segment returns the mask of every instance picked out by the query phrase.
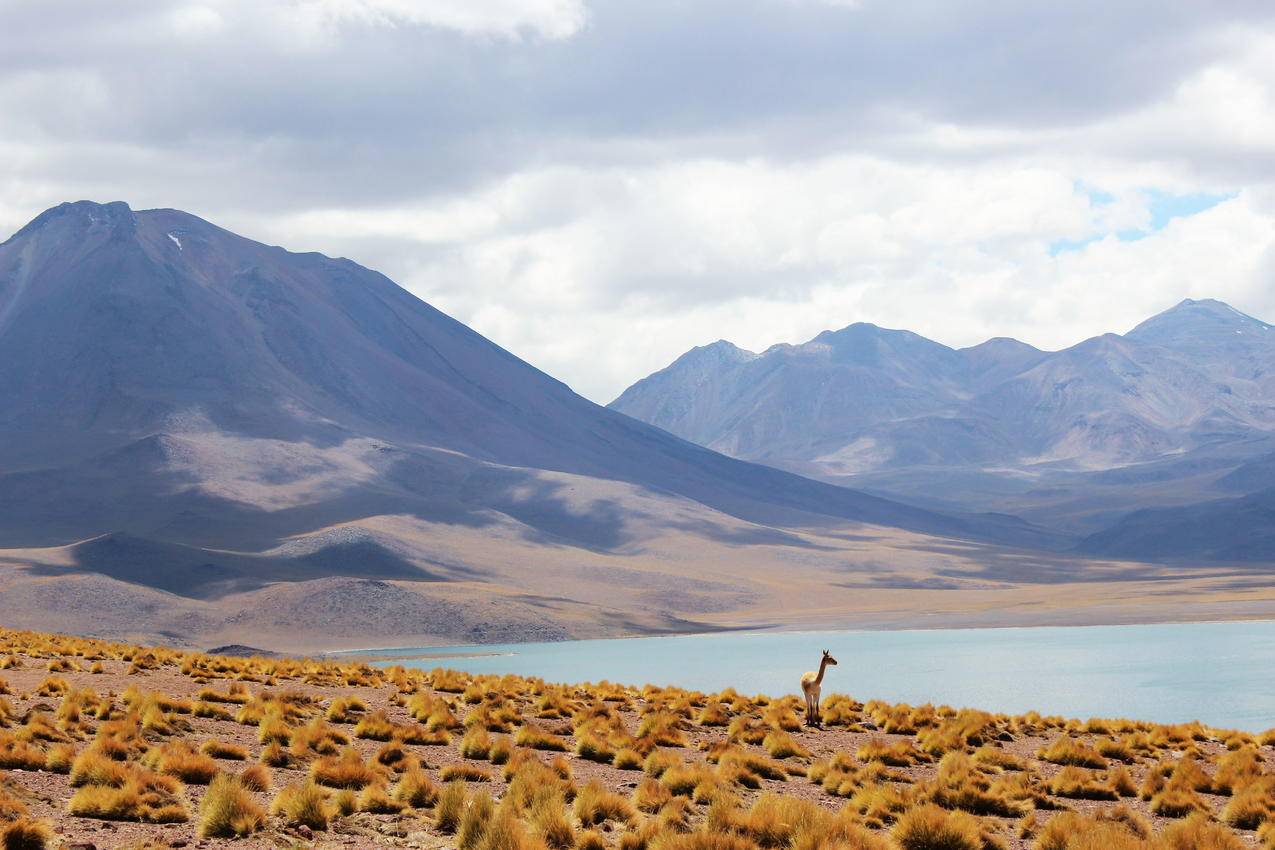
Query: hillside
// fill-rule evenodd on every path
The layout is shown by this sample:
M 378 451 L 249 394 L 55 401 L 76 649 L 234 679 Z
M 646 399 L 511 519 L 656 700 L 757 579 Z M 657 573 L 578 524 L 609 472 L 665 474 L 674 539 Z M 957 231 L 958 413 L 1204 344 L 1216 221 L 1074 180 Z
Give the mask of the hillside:
M 545 638 L 706 628 L 789 619 L 834 575 L 878 573 L 889 552 L 895 574 L 935 568 L 918 549 L 950 548 L 947 570 L 973 568 L 976 551 L 1057 550 L 1071 541 L 1004 514 L 928 510 L 727 457 L 592 403 L 376 273 L 351 262 L 259 244 L 180 211 L 80 202 L 50 208 L 0 246 L 0 436 L 0 613 L 9 623 L 169 641 L 240 643 L 253 636 L 272 646 Z M 358 616 L 362 606 L 388 606 L 380 619 Z M 320 614 L 350 626 L 325 630 Z
M 822 727 L 804 723 L 798 697 L 702 693 L 658 686 L 546 684 L 537 680 L 374 666 L 361 662 L 222 657 L 0 630 L 0 691 L 4 691 L 0 754 L 0 839 L 5 847 L 182 846 L 456 847 L 460 850 L 544 850 L 573 847 L 669 850 L 845 847 L 860 850 L 1049 850 L 1056 847 L 1222 850 L 1275 845 L 1271 772 L 1275 764 L 1275 729 L 1256 735 L 1189 724 L 1159 725 L 1125 719 L 1081 720 L 861 701 L 833 692 L 822 699 Z
M 1052 353 L 1003 337 L 957 351 L 909 332 L 860 323 L 823 333 L 802 345 L 776 345 L 758 354 L 722 342 L 696 349 L 625 391 L 610 407 L 719 451 L 942 510 L 958 506 L 1016 514 L 1040 526 L 1088 537 L 1117 522 L 1133 508 L 1180 508 L 1234 494 L 1238 470 L 1270 453 L 1275 431 L 1275 336 L 1271 326 L 1214 300 L 1188 300 L 1121 335 L 1107 334 Z M 1220 540 L 1179 539 L 1181 557 L 1210 559 Z M 1116 550 L 1123 557 L 1160 558 L 1163 551 L 1133 543 Z M 1242 559 L 1267 559 L 1257 546 Z

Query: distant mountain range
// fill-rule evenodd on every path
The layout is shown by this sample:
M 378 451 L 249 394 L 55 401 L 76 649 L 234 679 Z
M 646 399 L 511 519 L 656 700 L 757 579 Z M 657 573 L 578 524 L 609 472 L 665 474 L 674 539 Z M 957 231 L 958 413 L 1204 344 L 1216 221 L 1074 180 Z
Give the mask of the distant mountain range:
M 749 557 L 768 570 L 795 552 L 823 551 L 798 531 L 868 526 L 983 544 L 1057 548 L 1067 541 L 1006 515 L 915 507 L 725 456 L 589 401 L 379 275 L 352 262 L 261 245 L 179 211 L 80 202 L 49 209 L 0 246 L 0 502 L 0 580 L 11 606 L 39 609 L 34 594 L 78 580 L 88 605 L 117 599 L 120 623 L 141 627 L 126 609 L 186 611 L 172 630 L 247 642 L 257 632 L 319 626 L 289 619 L 310 604 L 331 620 L 338 602 L 401 612 L 390 633 L 464 639 L 567 635 L 585 630 L 686 629 L 689 618 L 756 591 L 739 571 L 738 586 L 696 585 L 681 562 L 727 560 L 744 543 L 762 544 Z M 453 607 L 477 594 L 494 606 L 480 614 Z M 315 597 L 314 581 L 346 582 Z M 228 598 L 240 600 L 235 610 L 208 607 Z
M 721 341 L 688 352 L 666 368 L 629 387 L 610 407 L 724 453 L 942 510 L 960 507 L 1007 512 L 1060 532 L 1078 535 L 1078 552 L 1156 559 L 1275 560 L 1275 515 L 1271 514 L 1275 440 L 1275 329 L 1216 300 L 1186 300 L 1122 335 L 1107 334 L 1052 353 L 1003 337 L 964 349 L 953 349 L 912 333 L 861 323 L 820 334 L 803 345 L 776 345 L 758 354 Z
M 0 623 L 24 627 L 190 645 L 240 644 L 289 649 L 544 639 L 788 624 L 1029 624 L 1138 618 L 1112 601 L 1107 581 L 1142 589 L 1122 595 L 1171 618 L 1187 602 L 1234 613 L 1237 587 L 1265 612 L 1266 574 L 1250 565 L 1269 554 L 1270 403 L 1271 336 L 1265 325 L 1212 302 L 1188 303 L 1121 337 L 1104 337 L 1052 355 L 1005 339 L 958 352 L 908 333 L 862 325 L 756 355 L 723 343 L 693 352 L 625 394 L 613 410 L 598 406 L 377 274 L 348 260 L 260 245 L 183 212 L 81 202 L 50 208 L 0 246 Z M 1201 566 L 1200 560 L 1250 562 L 1242 568 Z

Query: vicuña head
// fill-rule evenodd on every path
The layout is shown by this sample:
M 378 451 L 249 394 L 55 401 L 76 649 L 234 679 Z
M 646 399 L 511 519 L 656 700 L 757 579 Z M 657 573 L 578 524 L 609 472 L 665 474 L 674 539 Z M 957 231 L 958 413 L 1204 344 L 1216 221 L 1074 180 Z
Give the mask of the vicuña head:
M 826 648 L 823 652 L 823 663 L 828 665 L 835 666 L 839 663 L 837 661 Z

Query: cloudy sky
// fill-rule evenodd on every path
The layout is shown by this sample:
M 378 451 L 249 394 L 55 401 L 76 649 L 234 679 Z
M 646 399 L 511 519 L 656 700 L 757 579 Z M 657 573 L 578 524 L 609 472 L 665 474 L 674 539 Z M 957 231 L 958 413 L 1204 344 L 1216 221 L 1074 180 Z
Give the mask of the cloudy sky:
M 1275 4 L 1262 0 L 1073 0 L 1069 3 L 929 0 L 214 0 L 205 2 L 0 0 L 0 239 L 55 202 L 84 198 L 181 208 L 262 241 L 352 258 L 376 269 L 601 403 L 690 347 L 723 338 L 755 350 L 861 320 L 911 329 L 956 347 L 1007 334 L 1052 349 L 1104 331 L 1120 331 L 1186 297 L 1219 297 L 1266 320 L 1275 320 Z

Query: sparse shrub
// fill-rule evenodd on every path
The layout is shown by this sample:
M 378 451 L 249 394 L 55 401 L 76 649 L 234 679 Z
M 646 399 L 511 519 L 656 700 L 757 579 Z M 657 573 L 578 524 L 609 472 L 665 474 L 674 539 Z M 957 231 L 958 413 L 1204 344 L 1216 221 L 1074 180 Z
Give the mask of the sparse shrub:
M 1264 822 L 1275 820 L 1275 776 L 1264 776 L 1245 785 L 1234 793 L 1223 810 L 1221 816 L 1223 820 L 1235 827 L 1242 829 L 1256 829 Z
M 256 792 L 266 793 L 271 788 L 271 775 L 269 770 L 265 765 L 258 763 L 247 765 L 238 775 L 240 780 L 244 787 Z
M 670 768 L 681 766 L 684 760 L 676 754 L 666 750 L 656 749 L 649 753 L 643 764 L 643 770 L 648 776 L 659 778 Z
M 584 825 L 597 825 L 609 820 L 627 823 L 634 819 L 635 813 L 632 805 L 626 797 L 608 790 L 598 780 L 590 780 L 577 794 L 574 804 L 574 812 L 578 820 Z
M 457 780 L 472 782 L 489 782 L 492 778 L 491 773 L 472 765 L 460 763 L 446 766 L 440 773 L 440 778 L 446 782 Z
M 319 784 L 334 788 L 346 788 L 358 790 L 379 780 L 383 775 L 381 771 L 364 762 L 358 751 L 352 748 L 346 748 L 337 756 L 325 756 L 315 761 L 311 767 L 311 778 Z
M 612 761 L 612 765 L 618 769 L 636 771 L 641 770 L 643 766 L 643 758 L 639 752 L 631 748 L 626 747 L 616 751 L 615 755 Z
M 57 744 L 49 749 L 45 761 L 45 768 L 51 772 L 61 774 L 69 774 L 77 753 L 73 745 L 67 744 Z
M 1106 759 L 1096 750 L 1068 736 L 1060 736 L 1047 747 L 1041 749 L 1037 754 L 1039 758 L 1056 764 L 1089 768 L 1104 768 L 1108 765 Z
M 934 805 L 920 805 L 909 810 L 900 817 L 890 833 L 903 850 L 983 850 L 983 844 L 978 820 L 961 811 L 949 812 Z
M 358 810 L 364 812 L 375 814 L 398 814 L 406 808 L 406 804 L 389 794 L 384 786 L 379 784 L 366 786 L 358 798 Z
M 476 726 L 468 731 L 462 739 L 460 745 L 461 755 L 466 758 L 487 760 L 492 746 L 492 740 L 486 729 L 480 726 Z
M 1235 835 L 1223 827 L 1210 821 L 1206 814 L 1200 812 L 1167 827 L 1158 836 L 1157 843 L 1162 850 L 1244 850 L 1246 844 Z
M 340 696 L 333 699 L 326 714 L 328 720 L 335 723 L 349 724 L 358 722 L 360 716 L 367 711 L 367 707 L 363 700 L 355 696 Z
M 489 794 L 482 792 L 472 796 L 462 815 L 457 833 L 456 843 L 459 850 L 476 850 L 483 838 L 488 824 L 495 810 L 495 806 Z
M 514 740 L 517 745 L 540 750 L 561 751 L 567 751 L 567 742 L 559 736 L 553 734 L 534 724 L 526 723 L 517 730 Z
M 218 774 L 218 768 L 214 760 L 207 755 L 196 751 L 185 741 L 174 741 L 153 749 L 147 753 L 146 762 L 152 768 L 189 784 L 208 785 Z
M 1104 776 L 1085 769 L 1069 765 L 1065 767 L 1054 776 L 1049 783 L 1050 794 L 1077 799 L 1102 800 L 1115 800 L 1119 796 Z
M 454 834 L 459 827 L 461 818 L 464 813 L 467 799 L 467 790 L 463 781 L 458 780 L 449 783 L 439 792 L 435 806 L 435 825 L 438 830 L 446 834 Z
M 44 850 L 53 836 L 53 831 L 48 821 L 19 817 L 5 824 L 0 820 L 0 847 L 4 850 Z
M 241 746 L 222 742 L 214 739 L 210 739 L 204 742 L 200 749 L 202 753 L 213 758 L 229 760 L 247 760 L 248 752 Z
M 410 768 L 403 773 L 394 789 L 393 795 L 395 799 L 412 808 L 426 808 L 434 805 L 439 795 L 439 789 L 421 768 Z
M 204 837 L 242 837 L 254 833 L 262 827 L 265 815 L 239 777 L 220 772 L 212 781 L 200 804 L 199 836 Z
M 280 790 L 271 804 L 271 813 L 283 816 L 288 822 L 304 825 L 313 830 L 326 830 L 330 816 L 326 792 L 312 780 L 287 786 Z
M 763 741 L 763 746 L 772 758 L 781 759 L 797 756 L 802 757 L 807 757 L 811 754 L 803 747 L 787 732 L 780 730 L 775 730 L 766 735 Z

